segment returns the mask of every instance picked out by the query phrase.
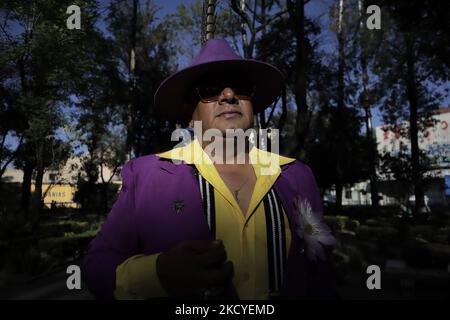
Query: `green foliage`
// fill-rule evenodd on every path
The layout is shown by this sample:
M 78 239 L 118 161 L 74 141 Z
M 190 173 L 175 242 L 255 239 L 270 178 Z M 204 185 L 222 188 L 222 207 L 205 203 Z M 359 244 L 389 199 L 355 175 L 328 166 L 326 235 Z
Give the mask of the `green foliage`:
M 349 219 L 348 217 L 344 216 L 324 216 L 325 222 L 331 227 L 333 231 L 340 231 L 344 229 Z
M 361 223 L 357 220 L 353 220 L 346 216 L 329 216 L 325 215 L 324 219 L 327 224 L 333 231 L 335 233 L 339 231 L 345 230 L 355 232 L 357 232 Z
M 18 1 L 1 1 L 0 8 L 2 15 L 5 19 L 2 28 L 2 47 L 0 60 L 4 61 L 6 71 L 1 78 L 0 86 L 5 93 L 6 108 L 21 113 L 27 125 L 19 133 L 23 139 L 15 156 L 16 163 L 31 166 L 31 170 L 36 169 L 36 186 L 34 206 L 35 212 L 40 211 L 42 193 L 41 189 L 43 173 L 47 167 L 57 168 L 64 164 L 70 154 L 70 147 L 55 136 L 58 129 L 65 125 L 68 120 L 64 117 L 63 106 L 70 103 L 70 96 L 74 94 L 74 89 L 79 81 L 86 65 L 88 42 L 96 32 L 94 26 L 97 15 L 97 2 L 92 0 L 64 1 L 45 0 L 28 2 Z M 66 8 L 72 4 L 76 4 L 83 8 L 83 28 L 79 30 L 69 30 L 66 26 Z M 26 150 L 21 152 L 22 145 Z M 27 179 L 32 179 L 30 174 Z
M 346 229 L 348 229 L 350 231 L 357 232 L 361 224 L 360 223 L 358 220 L 349 220 L 346 225 Z
M 5 215 L 1 217 L 0 222 L 0 241 L 8 241 L 9 239 L 13 239 L 30 236 L 31 232 L 31 227 L 26 217 L 23 214 L 17 213 L 14 215 Z
M 19 274 L 37 275 L 43 273 L 48 267 L 48 261 L 36 245 L 31 244 L 25 248 L 21 248 L 17 247 L 13 250 L 9 249 L 9 251 L 5 258 L 4 265 L 5 270 L 11 271 L 11 272 Z
M 385 155 L 382 159 L 382 169 L 409 184 L 414 190 L 416 207 L 416 211 L 424 204 L 423 194 L 424 174 L 430 167 L 430 159 L 419 148 L 419 133 L 426 128 L 422 124 L 439 105 L 448 93 L 437 88 L 443 88 L 448 81 L 450 70 L 448 59 L 449 53 L 449 37 L 448 28 L 443 21 L 448 21 L 448 12 L 441 3 L 434 1 L 425 1 L 418 7 L 410 1 L 380 1 L 381 9 L 383 13 L 383 27 L 377 40 L 378 47 L 374 51 L 372 69 L 379 80 L 374 91 L 379 106 L 382 112 L 383 119 L 386 123 L 400 125 L 403 121 L 408 123 L 406 129 L 398 132 L 410 142 L 397 153 Z
M 195 53 L 199 50 L 202 38 L 202 21 L 203 5 L 204 1 L 196 0 L 189 4 L 179 4 L 176 12 L 168 15 L 164 18 L 164 23 L 171 27 L 167 28 L 172 34 L 174 40 L 173 45 L 176 50 L 178 60 L 182 62 L 182 67 L 188 64 L 193 57 Z M 232 46 L 238 51 L 240 51 L 238 45 L 241 32 L 241 21 L 232 11 L 229 1 L 217 1 L 216 10 L 215 30 L 214 37 L 217 38 L 228 39 Z
M 275 21 L 259 39 L 256 44 L 257 58 L 273 64 L 280 69 L 285 77 L 287 85 L 291 92 L 295 94 L 298 74 L 298 66 L 299 62 L 296 58 L 296 51 L 298 46 L 295 40 L 295 31 L 287 17 L 283 17 Z M 326 66 L 320 60 L 320 56 L 326 53 L 320 52 L 318 47 L 319 45 L 318 36 L 322 30 L 313 20 L 305 19 L 305 32 L 307 35 L 307 47 L 308 53 L 305 58 L 307 66 L 306 75 L 308 91 L 316 91 L 322 94 L 329 90 L 329 86 L 326 86 L 322 79 L 329 71 Z
M 54 237 L 59 236 L 63 236 L 69 233 L 75 234 L 82 233 L 89 230 L 90 226 L 88 222 L 84 221 L 76 222 L 78 221 L 56 221 L 58 222 L 41 223 L 39 227 L 39 231 L 40 237 L 45 237 L 52 236 Z
M 399 240 L 399 233 L 397 229 L 393 227 L 386 226 L 380 227 L 375 227 L 363 225 L 359 226 L 358 235 L 361 239 L 381 239 L 384 241 L 395 242 Z
M 410 235 L 413 237 L 417 237 L 430 240 L 432 239 L 435 233 L 435 231 L 433 227 L 432 226 L 424 225 L 414 225 L 416 226 L 411 226 L 409 232 L 410 230 Z
M 324 108 L 318 112 L 314 127 L 310 133 L 313 137 L 305 149 L 305 161 L 309 163 L 314 173 L 319 185 L 323 188 L 329 188 L 339 179 L 341 183 L 348 184 L 363 180 L 368 174 L 368 169 L 366 165 L 369 156 L 367 152 L 366 140 L 360 133 L 360 122 L 358 114 L 354 109 L 347 108 L 343 110 L 339 110 L 335 108 Z M 341 155 L 338 169 L 338 153 L 340 149 L 346 151 Z
M 96 212 L 99 214 L 106 213 L 111 208 L 114 201 L 116 200 L 119 187 L 117 184 L 107 183 L 109 184 L 93 184 L 86 181 L 80 180 L 78 183 L 77 190 L 74 196 L 74 201 L 81 204 L 82 208 L 87 211 L 91 211 Z
M 47 221 L 40 224 L 39 228 L 37 233 L 33 234 L 29 225 L 24 218 L 22 220 L 18 217 L 0 220 L 0 231 L 5 231 L 5 233 L 1 232 L 0 245 L 0 269 L 15 273 L 31 275 L 36 275 L 51 270 L 74 259 L 78 259 L 85 251 L 89 243 L 95 236 L 100 229 L 101 223 L 96 217 L 86 217 L 86 215 L 69 217 L 50 215 Z
M 83 254 L 87 247 L 90 241 L 96 236 L 97 230 L 91 230 L 93 231 L 88 231 L 78 234 L 72 233 L 62 237 L 57 237 L 47 238 L 39 241 L 39 249 L 43 252 L 52 257 L 58 259 L 65 259 L 70 258 L 74 259 L 78 258 Z

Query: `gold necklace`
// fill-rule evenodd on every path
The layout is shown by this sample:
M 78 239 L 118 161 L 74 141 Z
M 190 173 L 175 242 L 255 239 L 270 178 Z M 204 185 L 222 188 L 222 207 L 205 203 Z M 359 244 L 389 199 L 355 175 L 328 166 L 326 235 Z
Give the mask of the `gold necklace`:
M 235 199 L 236 199 L 237 203 L 240 203 L 239 197 L 239 193 L 240 191 L 244 186 L 247 182 L 249 178 L 250 174 L 250 172 L 248 172 L 245 180 L 243 184 L 237 189 L 236 189 L 233 191 Z

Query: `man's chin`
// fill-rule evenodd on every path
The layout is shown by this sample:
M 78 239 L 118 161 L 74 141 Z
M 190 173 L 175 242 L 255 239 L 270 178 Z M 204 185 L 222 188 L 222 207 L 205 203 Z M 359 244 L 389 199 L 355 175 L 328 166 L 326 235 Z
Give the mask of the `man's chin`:
M 238 124 L 229 124 L 231 125 L 224 126 L 218 129 L 223 133 L 224 137 L 227 131 L 227 130 L 232 131 L 232 132 L 238 130 L 243 130 L 245 132 L 248 128 L 247 126 L 243 126 Z

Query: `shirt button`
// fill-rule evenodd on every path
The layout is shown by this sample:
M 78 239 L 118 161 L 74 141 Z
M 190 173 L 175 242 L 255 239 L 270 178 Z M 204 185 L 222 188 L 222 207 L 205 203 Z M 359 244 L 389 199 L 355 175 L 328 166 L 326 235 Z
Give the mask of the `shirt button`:
M 243 282 L 244 281 L 248 281 L 250 277 L 249 273 L 247 272 L 245 272 L 242 277 Z

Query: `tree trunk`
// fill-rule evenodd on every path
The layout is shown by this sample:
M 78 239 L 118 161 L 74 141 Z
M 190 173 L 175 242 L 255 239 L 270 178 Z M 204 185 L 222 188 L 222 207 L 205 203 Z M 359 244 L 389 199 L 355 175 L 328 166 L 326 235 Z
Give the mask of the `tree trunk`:
M 306 73 L 307 39 L 305 31 L 305 17 L 304 10 L 305 0 L 296 0 L 294 1 L 287 1 L 287 6 L 289 18 L 289 23 L 295 34 L 295 45 L 296 63 L 295 72 L 296 78 L 295 82 L 294 93 L 297 110 L 295 121 L 294 135 L 287 146 L 287 153 L 292 156 L 297 157 L 300 150 L 304 145 L 307 134 L 309 124 L 308 109 L 306 98 L 307 91 L 306 82 Z
M 109 183 L 102 182 L 102 197 L 103 209 L 103 213 L 106 214 L 108 213 L 108 187 Z
M 266 4 L 265 0 L 261 0 L 260 2 L 260 6 L 261 10 L 260 12 L 261 22 L 264 27 L 262 30 L 262 37 L 264 37 L 266 33 L 266 25 L 267 27 L 266 18 Z M 261 128 L 265 128 L 267 127 L 266 116 L 265 118 L 265 113 L 264 111 L 260 113 L 260 119 L 259 119 L 261 126 Z M 255 6 L 257 4 L 256 0 L 255 2 Z
M 360 61 L 362 70 L 363 90 L 363 103 L 365 114 L 366 138 L 368 143 L 369 165 L 369 173 L 371 197 L 372 208 L 377 209 L 379 205 L 378 193 L 377 176 L 376 168 L 378 155 L 377 152 L 376 139 L 373 132 L 372 125 L 371 107 L 369 99 L 369 80 L 367 64 L 367 56 L 366 47 L 363 43 L 364 31 L 364 27 L 362 9 L 362 0 L 359 0 L 360 22 Z
M 23 170 L 24 173 L 22 183 L 21 203 L 21 207 L 25 214 L 28 215 L 30 207 L 31 190 L 32 174 L 34 170 L 34 165 L 31 161 L 26 161 Z
M 297 107 L 296 124 L 296 137 L 297 143 L 296 149 L 297 153 L 304 145 L 306 138 L 307 132 L 308 112 L 307 114 L 308 109 L 306 97 L 307 96 L 306 79 L 306 52 L 307 40 L 305 32 L 305 25 L 304 0 L 297 0 L 295 5 L 296 19 L 295 25 L 296 27 L 296 60 L 297 68 L 296 73 L 297 79 L 296 77 L 295 99 Z
M 371 195 L 372 207 L 378 207 L 377 178 L 376 173 L 376 156 L 377 158 L 376 142 L 373 135 L 370 103 L 368 97 L 368 76 L 366 60 L 365 56 L 362 55 L 360 60 L 361 60 L 362 73 L 363 83 L 363 105 L 365 113 L 364 116 L 365 120 L 366 134 L 366 139 L 368 143 L 369 163 L 369 170 L 371 191 Z
M 346 120 L 341 118 L 345 107 L 344 76 L 345 72 L 345 63 L 344 38 L 342 29 L 343 19 L 343 13 L 344 1 L 340 0 L 339 5 L 338 38 L 338 79 L 336 123 L 339 124 Z M 337 147 L 336 150 L 336 208 L 339 212 L 342 208 L 342 194 L 343 176 L 341 167 L 342 165 L 342 153 L 343 151 L 341 147 L 342 143 L 342 132 L 338 128 L 336 138 Z
M 131 159 L 132 155 L 132 151 L 134 143 L 134 113 L 136 109 L 136 93 L 137 95 L 136 88 L 135 70 L 136 64 L 136 36 L 137 14 L 138 0 L 133 0 L 133 9 L 131 25 L 131 44 L 130 49 L 129 72 L 129 83 L 130 101 L 128 105 L 127 112 L 126 120 L 127 136 L 127 160 Z
M 412 176 L 412 180 L 414 188 L 415 202 L 415 213 L 417 214 L 424 205 L 424 192 L 422 188 L 422 170 L 420 162 L 419 146 L 418 141 L 418 95 L 416 82 L 415 65 L 414 43 L 411 34 L 406 34 L 406 51 L 407 65 L 407 93 L 410 110 L 410 118 L 409 116 L 410 128 Z
M 32 215 L 33 213 L 32 222 L 34 226 L 39 220 L 42 207 L 42 187 L 44 171 L 43 151 L 44 147 L 44 141 L 38 141 L 36 149 L 36 169 L 35 188 L 33 196 L 33 202 Z
M 282 108 L 282 112 L 279 121 L 277 128 L 278 127 L 280 135 L 282 134 L 286 121 L 287 115 L 287 96 L 286 85 L 284 84 L 283 83 L 281 97 L 282 105 L 281 103 Z
M 342 198 L 343 186 L 341 183 L 337 182 L 335 185 L 336 189 L 336 211 L 338 214 L 342 214 Z

